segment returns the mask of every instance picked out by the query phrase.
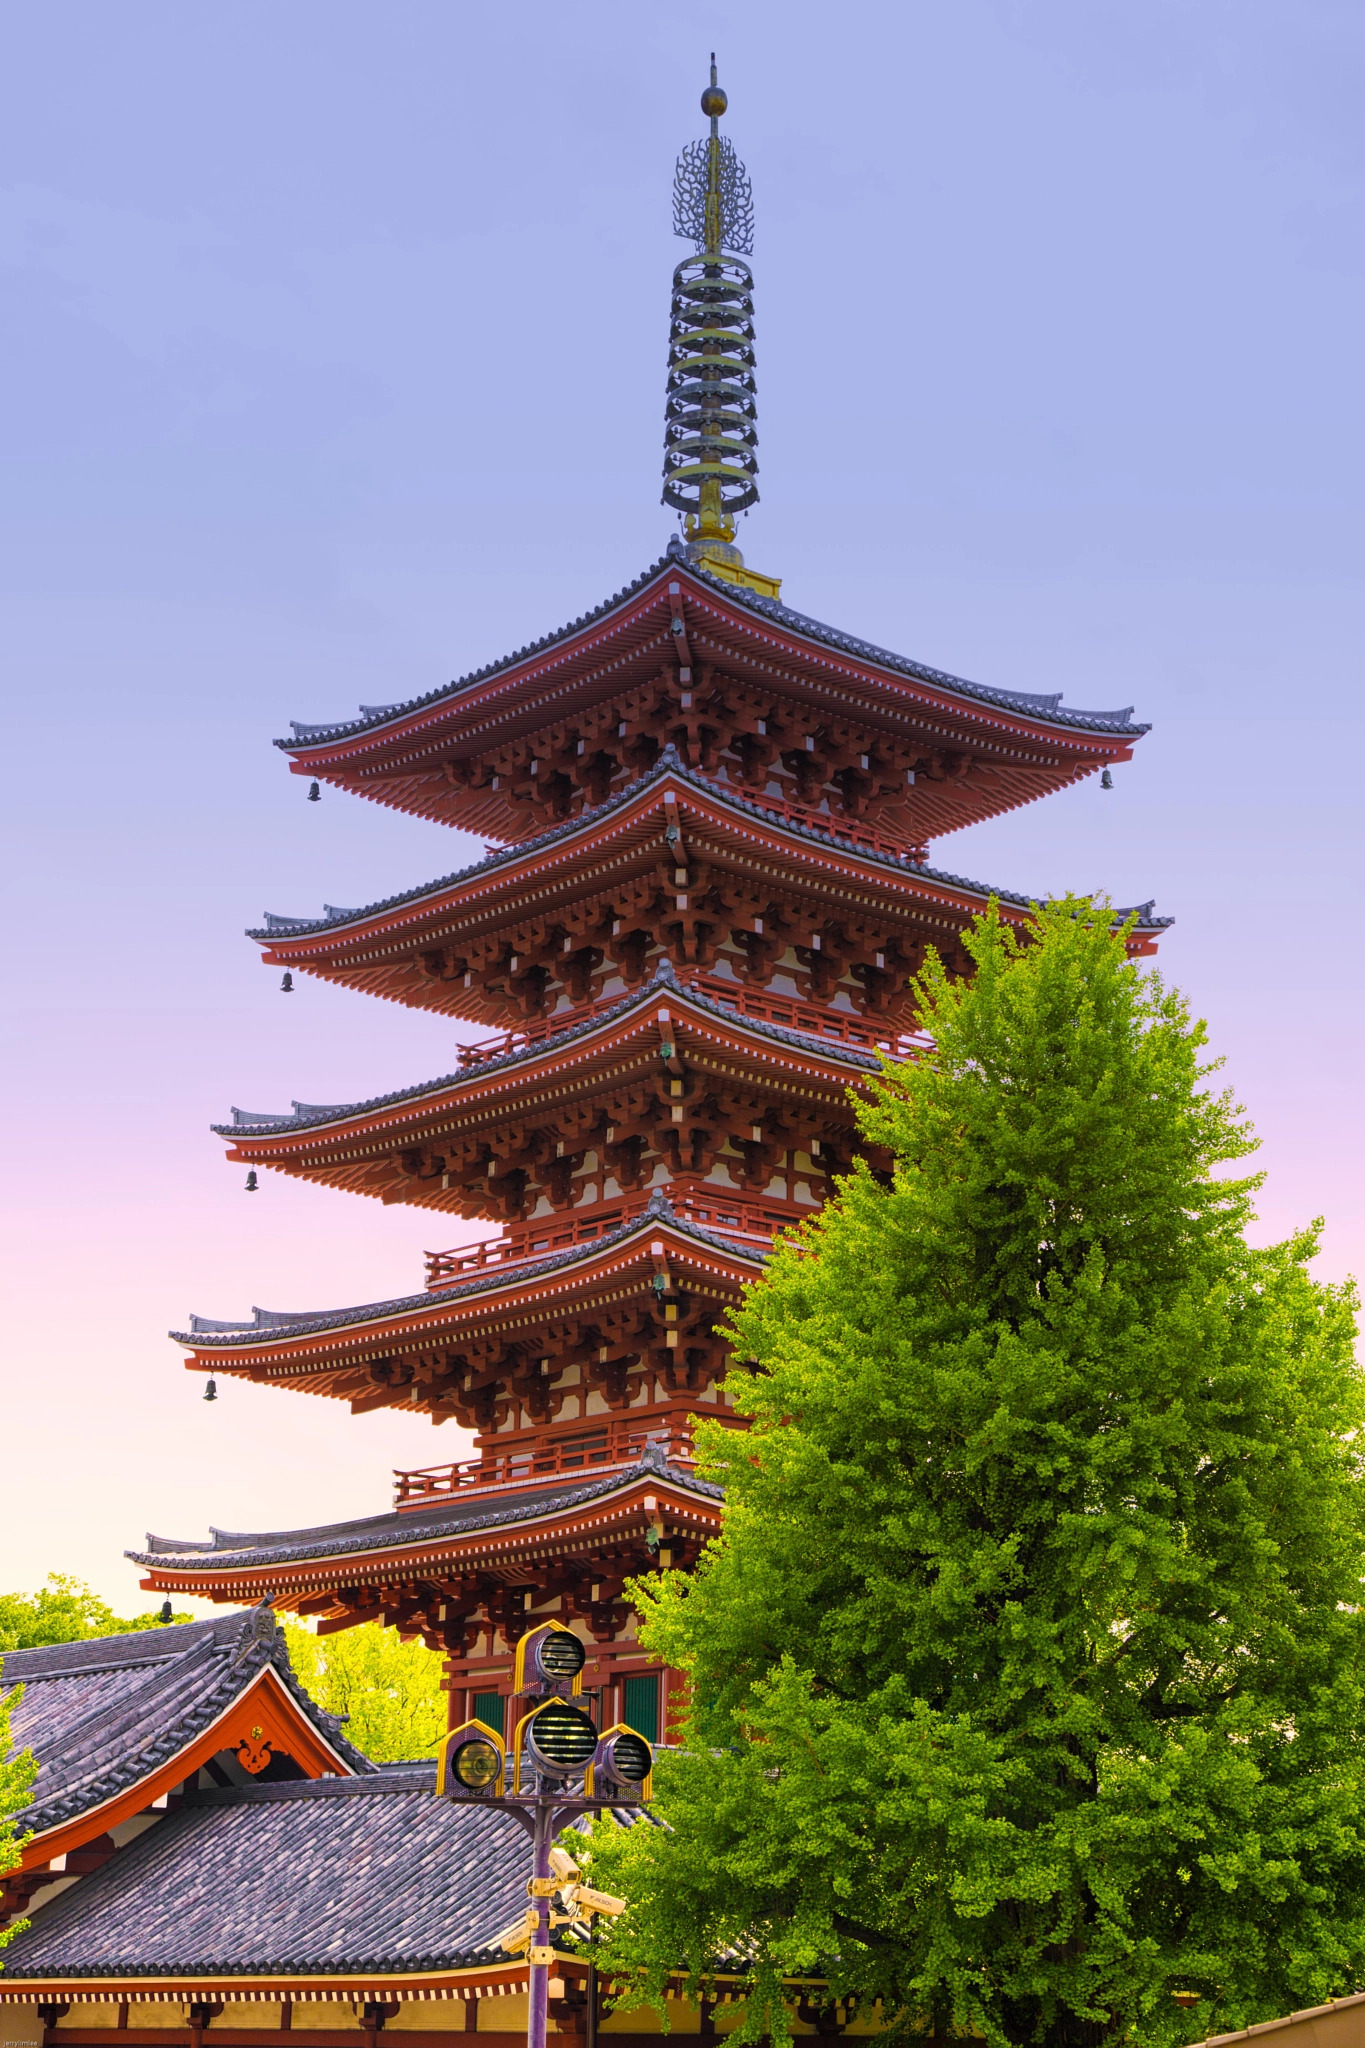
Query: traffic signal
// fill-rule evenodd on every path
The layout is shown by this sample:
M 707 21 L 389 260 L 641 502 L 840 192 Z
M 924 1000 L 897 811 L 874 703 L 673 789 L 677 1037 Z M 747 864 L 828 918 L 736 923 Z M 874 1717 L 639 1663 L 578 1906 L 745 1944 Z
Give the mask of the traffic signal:
M 589 1796 L 600 1795 L 602 1790 L 617 1791 L 630 1800 L 646 1800 L 650 1797 L 653 1750 L 649 1742 L 625 1724 L 618 1724 L 601 1736 L 585 1789 Z
M 520 1638 L 517 1646 L 513 1691 L 523 1695 L 581 1693 L 586 1650 L 582 1640 L 562 1623 L 551 1620 Z
M 462 1724 L 448 1735 L 438 1754 L 437 1794 L 503 1796 L 506 1780 L 506 1753 L 501 1737 L 483 1722 L 475 1719 Z
M 525 1719 L 525 1747 L 535 1768 L 547 1775 L 567 1777 L 585 1770 L 594 1760 L 598 1746 L 598 1731 L 587 1713 L 563 1700 L 552 1698 Z

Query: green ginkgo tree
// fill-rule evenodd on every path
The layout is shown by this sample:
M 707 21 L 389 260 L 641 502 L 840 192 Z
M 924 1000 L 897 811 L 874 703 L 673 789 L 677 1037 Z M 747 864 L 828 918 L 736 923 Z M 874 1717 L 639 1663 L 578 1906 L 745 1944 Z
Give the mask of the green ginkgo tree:
M 1255 1182 L 1233 1170 L 1255 1143 L 1237 1105 L 1212 1085 L 1204 1032 L 1179 995 L 1131 961 L 1106 904 L 1077 899 L 1041 907 L 1022 937 L 989 912 L 969 937 L 975 976 L 951 981 L 931 959 L 918 990 L 933 1055 L 885 1071 L 858 1108 L 865 1140 L 895 1160 L 891 1176 L 858 1168 L 823 1214 L 780 1250 L 734 1320 L 737 1361 L 728 1383 L 749 1433 L 706 1425 L 703 1468 L 726 1486 L 723 1531 L 693 1576 L 663 1573 L 636 1586 L 647 1647 L 686 1677 L 684 1737 L 656 1771 L 658 1826 L 597 1829 L 593 1881 L 631 1899 L 599 1958 L 616 1983 L 658 2003 L 671 1972 L 698 1988 L 739 1962 L 748 1991 L 742 2035 L 783 2034 L 796 1979 L 906 2034 L 1082 2048 L 1109 2042 L 1178 2043 L 1262 2020 L 1365 1985 L 1365 1503 L 1351 1294 L 1312 1277 L 1313 1231 L 1265 1248 L 1249 1241 Z

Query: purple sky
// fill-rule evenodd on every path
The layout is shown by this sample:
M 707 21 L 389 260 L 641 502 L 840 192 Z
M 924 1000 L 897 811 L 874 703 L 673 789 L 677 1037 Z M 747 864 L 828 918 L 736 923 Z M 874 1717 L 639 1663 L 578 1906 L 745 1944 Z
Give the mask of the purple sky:
M 411 1290 L 458 1225 L 268 1178 L 252 1200 L 206 1127 L 227 1109 L 358 1098 L 449 1070 L 458 1029 L 307 981 L 287 1000 L 240 932 L 261 914 L 366 902 L 460 865 L 471 841 L 331 794 L 312 806 L 269 742 L 291 719 L 326 719 L 429 690 L 587 610 L 657 556 L 671 528 L 658 503 L 673 157 L 696 134 L 710 32 L 682 10 L 632 5 L 237 0 L 229 7 L 51 1 L 6 9 L 0 140 L 4 293 L 3 619 L 10 998 L 6 1018 L 4 1586 L 75 1570 L 129 1608 L 141 1601 L 120 1551 L 143 1533 L 279 1527 L 383 1509 L 390 1467 L 460 1456 L 458 1432 L 230 1384 L 209 1408 L 163 1333 L 188 1315 L 334 1306 Z M 740 540 L 798 608 L 961 675 L 1094 708 L 1134 703 L 1155 729 L 1106 797 L 1095 783 L 935 846 L 942 866 L 1038 893 L 1097 886 L 1177 916 L 1162 964 L 1191 995 L 1261 1131 L 1266 1235 L 1326 1212 L 1324 1274 L 1360 1261 L 1360 947 L 1347 930 L 1360 853 L 1361 235 L 1365 11 L 1307 0 L 856 4 L 756 0 L 726 13 L 720 71 L 756 194 L 762 500 Z

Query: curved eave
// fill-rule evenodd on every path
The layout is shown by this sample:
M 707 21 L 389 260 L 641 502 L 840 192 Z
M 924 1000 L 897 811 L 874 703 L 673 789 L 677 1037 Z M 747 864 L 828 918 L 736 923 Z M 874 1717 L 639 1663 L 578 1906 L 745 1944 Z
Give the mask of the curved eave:
M 465 1071 L 364 1103 L 271 1122 L 212 1126 L 216 1134 L 232 1140 L 231 1161 L 307 1171 L 348 1160 L 381 1159 L 459 1121 L 470 1133 L 490 1119 L 544 1112 L 554 1100 L 577 1099 L 637 1081 L 658 1065 L 661 1023 L 697 1059 L 702 1050 L 746 1060 L 745 1084 L 767 1077 L 785 1089 L 798 1079 L 817 1086 L 833 1099 L 842 1100 L 847 1086 L 879 1068 L 876 1056 L 859 1048 L 744 1017 L 675 982 L 670 972 L 581 1025 Z M 691 1037 L 680 1037 L 676 1027 L 684 1024 Z M 546 1092 L 557 1082 L 556 1099 Z
M 76 2008 L 68 2025 L 79 2024 L 80 2007 L 123 2003 L 179 2005 L 214 2002 L 307 2004 L 317 2011 L 333 2001 L 344 2006 L 389 2000 L 418 2001 L 437 2033 L 441 2000 L 462 2000 L 479 1994 L 526 1993 L 529 1973 L 525 1962 L 489 1960 L 487 1950 L 459 1952 L 428 1967 L 410 1970 L 383 1967 L 351 1972 L 304 1965 L 290 1971 L 204 1969 L 200 1972 L 116 1971 L 93 1965 L 79 1976 L 69 1970 L 36 1972 L 28 1978 L 11 1964 L 0 1982 L 0 2006 L 25 2007 L 38 2001 L 66 2003 Z M 556 1956 L 555 1974 L 586 1976 L 587 1965 L 568 1953 Z M 177 2041 L 175 2023 L 168 2022 L 169 2040 Z M 363 2048 L 364 2036 L 357 2033 L 358 2048 Z
M 308 1777 L 353 1775 L 357 1767 L 355 1752 L 337 1746 L 303 1710 L 271 1662 L 254 1668 L 240 1688 L 215 1706 L 207 1717 L 192 1717 L 180 1738 L 159 1746 L 155 1759 L 142 1769 L 120 1770 L 117 1761 L 91 1781 L 89 1790 L 38 1803 L 25 1815 L 25 1828 L 33 1831 L 33 1840 L 23 1849 L 22 1866 L 26 1870 L 47 1865 L 163 1798 L 223 1748 L 238 1746 L 260 1723 L 275 1746 L 288 1752 Z
M 680 1222 L 656 1209 L 597 1239 L 549 1256 L 487 1269 L 469 1281 L 407 1297 L 333 1311 L 280 1325 L 210 1333 L 172 1331 L 172 1340 L 190 1352 L 188 1367 L 287 1385 L 334 1375 L 392 1346 L 416 1349 L 448 1337 L 474 1320 L 482 1326 L 508 1314 L 527 1322 L 535 1313 L 560 1315 L 630 1278 L 645 1292 L 656 1266 L 650 1246 L 660 1242 L 671 1268 L 736 1297 L 764 1269 L 765 1251 Z
M 290 1598 L 336 1582 L 340 1570 L 349 1586 L 382 1583 L 425 1570 L 513 1566 L 551 1546 L 561 1553 L 580 1537 L 598 1543 L 644 1532 L 661 1496 L 674 1516 L 709 1531 L 720 1525 L 721 1490 L 673 1467 L 643 1464 L 519 1508 L 514 1495 L 488 1504 L 486 1513 L 453 1518 L 447 1504 L 401 1516 L 385 1516 L 274 1540 L 268 1547 L 200 1553 L 126 1552 L 127 1557 L 150 1573 L 144 1588 L 174 1592 L 213 1587 L 204 1597 L 256 1600 L 268 1586 L 276 1598 Z
M 265 949 L 265 962 L 344 979 L 350 970 L 365 976 L 401 949 L 413 951 L 572 903 L 620 883 L 624 869 L 660 852 L 664 808 L 725 835 L 707 857 L 735 866 L 737 849 L 762 866 L 762 879 L 771 885 L 776 860 L 786 887 L 809 887 L 816 876 L 846 913 L 849 886 L 860 892 L 858 908 L 870 915 L 903 916 L 908 924 L 942 924 L 944 912 L 960 930 L 993 899 L 1009 921 L 1022 925 L 1038 899 L 861 845 L 832 818 L 828 832 L 805 826 L 682 766 L 674 759 L 661 764 L 607 802 L 517 847 L 500 851 L 470 868 L 349 913 L 248 931 Z M 1146 919 L 1139 931 L 1153 936 L 1171 920 Z
M 1057 700 L 988 689 L 896 656 L 733 587 L 673 558 L 667 558 L 615 599 L 572 627 L 446 689 L 366 720 L 305 729 L 305 737 L 275 743 L 292 756 L 293 772 L 325 779 L 403 808 L 459 823 L 450 787 L 438 781 L 443 761 L 472 755 L 635 686 L 672 654 L 668 584 L 674 581 L 717 639 L 710 650 L 829 713 L 954 747 L 972 744 L 997 748 L 1006 763 L 1025 748 L 1036 786 L 962 804 L 960 823 L 1009 809 L 1090 768 L 1130 758 L 1132 745 L 1148 728 L 1119 714 L 1067 711 Z M 533 828 L 496 804 L 490 817 L 505 811 L 495 836 L 520 837 Z M 469 812 L 470 828 L 493 832 L 495 826 Z M 431 775 L 438 784 L 425 793 L 417 786 Z

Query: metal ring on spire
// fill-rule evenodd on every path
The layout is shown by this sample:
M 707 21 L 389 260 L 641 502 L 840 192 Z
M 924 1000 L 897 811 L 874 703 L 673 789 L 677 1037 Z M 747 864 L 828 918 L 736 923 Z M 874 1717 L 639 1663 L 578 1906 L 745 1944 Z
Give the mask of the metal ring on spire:
M 710 120 L 710 139 L 689 144 L 678 160 L 674 185 L 674 231 L 696 242 L 697 254 L 680 263 L 674 273 L 667 389 L 663 502 L 686 516 L 687 539 L 713 554 L 733 555 L 734 515 L 757 502 L 756 401 L 752 273 L 740 257 L 752 252 L 753 212 L 749 178 L 728 140 L 720 138 L 718 122 L 728 103 L 718 84 L 713 53 L 710 82 L 701 103 Z
M 752 277 L 747 265 L 735 258 L 703 256 L 685 259 L 674 272 L 666 414 L 663 502 L 682 512 L 701 515 L 703 483 L 713 480 L 719 510 L 732 515 L 757 501 L 756 414 Z

